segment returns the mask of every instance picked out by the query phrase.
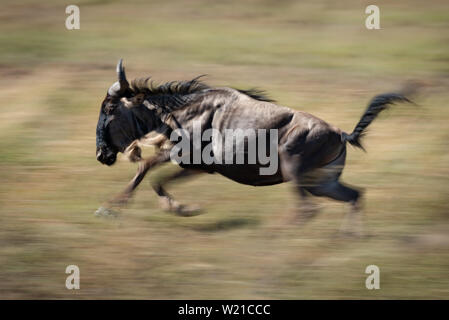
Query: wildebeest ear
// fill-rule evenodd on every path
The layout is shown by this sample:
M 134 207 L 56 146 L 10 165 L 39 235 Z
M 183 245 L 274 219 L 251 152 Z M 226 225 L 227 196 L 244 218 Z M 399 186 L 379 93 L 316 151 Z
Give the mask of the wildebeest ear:
M 129 82 L 127 81 L 125 71 L 123 65 L 123 59 L 120 59 L 117 65 L 116 70 L 118 77 L 118 81 L 113 84 L 108 90 L 108 95 L 112 97 L 121 97 L 126 92 L 129 87 Z

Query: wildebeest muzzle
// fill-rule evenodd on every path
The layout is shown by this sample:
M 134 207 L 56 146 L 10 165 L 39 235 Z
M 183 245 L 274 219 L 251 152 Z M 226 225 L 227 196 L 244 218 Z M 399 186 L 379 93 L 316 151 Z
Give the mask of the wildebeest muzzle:
M 97 148 L 96 157 L 97 160 L 103 164 L 110 166 L 114 164 L 116 161 L 117 157 L 117 153 L 113 151 L 106 147 L 99 147 L 101 148 Z

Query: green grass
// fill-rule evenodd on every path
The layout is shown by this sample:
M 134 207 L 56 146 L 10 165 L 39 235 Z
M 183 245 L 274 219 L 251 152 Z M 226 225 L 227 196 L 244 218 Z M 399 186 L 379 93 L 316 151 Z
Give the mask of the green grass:
M 140 1 L 95 1 L 78 1 L 81 11 L 81 30 L 65 30 L 65 5 L 57 1 L 5 1 L 0 14 L 0 92 L 3 102 L 0 113 L 0 298 L 168 298 L 244 298 L 329 299 L 449 298 L 449 223 L 448 219 L 449 173 L 448 90 L 449 80 L 448 4 L 443 1 L 398 1 L 380 4 L 382 30 L 370 31 L 364 28 L 364 9 L 369 3 L 318 1 L 306 3 L 294 1 Z M 100 104 L 108 87 L 115 81 L 115 62 L 124 56 L 128 78 L 151 75 L 155 81 L 186 79 L 206 73 L 208 84 L 263 88 L 281 104 L 312 113 L 349 132 L 359 118 L 368 100 L 377 93 L 395 90 L 407 79 L 418 79 L 428 85 L 417 101 L 419 106 L 398 105 L 380 116 L 365 139 L 368 154 L 350 148 L 342 180 L 365 189 L 365 223 L 371 237 L 364 239 L 340 239 L 336 234 L 347 206 L 325 199 L 315 199 L 322 207 L 320 215 L 304 228 L 291 222 L 298 202 L 289 184 L 257 188 L 240 185 L 215 175 L 205 175 L 167 188 L 181 203 L 201 205 L 203 214 L 185 219 L 162 211 L 147 181 L 141 184 L 132 201 L 118 219 L 97 219 L 92 214 L 101 204 L 124 187 L 137 167 L 121 159 L 110 169 L 95 161 L 95 130 Z M 81 268 L 81 290 L 75 292 L 65 289 L 65 268 L 72 263 Z M 373 263 L 381 269 L 381 291 L 366 290 L 364 268 Z M 151 173 L 149 179 L 157 179 L 174 169 L 169 165 Z

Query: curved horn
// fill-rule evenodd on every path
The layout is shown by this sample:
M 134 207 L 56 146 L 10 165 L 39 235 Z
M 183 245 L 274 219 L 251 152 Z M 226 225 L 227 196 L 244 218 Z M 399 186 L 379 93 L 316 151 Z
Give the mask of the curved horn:
M 116 69 L 117 75 L 118 73 L 118 78 L 120 85 L 121 89 L 124 90 L 128 88 L 129 88 L 129 84 L 126 78 L 125 69 L 124 71 L 123 63 L 123 59 L 120 59 L 117 65 Z
M 120 59 L 117 65 L 116 70 L 118 77 L 118 81 L 116 82 L 109 88 L 108 93 L 111 96 L 121 96 L 129 87 L 129 83 L 128 83 L 123 65 L 123 59 Z

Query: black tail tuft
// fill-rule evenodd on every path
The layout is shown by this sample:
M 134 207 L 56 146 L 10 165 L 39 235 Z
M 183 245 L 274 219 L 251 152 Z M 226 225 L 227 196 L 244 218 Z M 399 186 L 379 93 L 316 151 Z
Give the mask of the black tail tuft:
M 361 143 L 361 140 L 366 133 L 365 129 L 369 126 L 369 125 L 378 115 L 382 111 L 389 107 L 389 105 L 393 104 L 397 102 L 407 102 L 412 103 L 405 95 L 398 93 L 389 93 L 380 95 L 374 97 L 369 104 L 365 112 L 351 134 L 342 133 L 342 140 L 348 142 L 355 147 L 360 148 L 365 151 L 365 150 Z
M 357 148 L 359 148 L 366 152 L 366 151 L 362 144 L 361 145 L 361 140 L 366 134 L 366 132 L 361 132 L 359 135 L 355 136 L 354 133 L 350 134 L 344 133 L 343 131 L 342 136 L 343 141 L 348 142 L 353 146 Z

